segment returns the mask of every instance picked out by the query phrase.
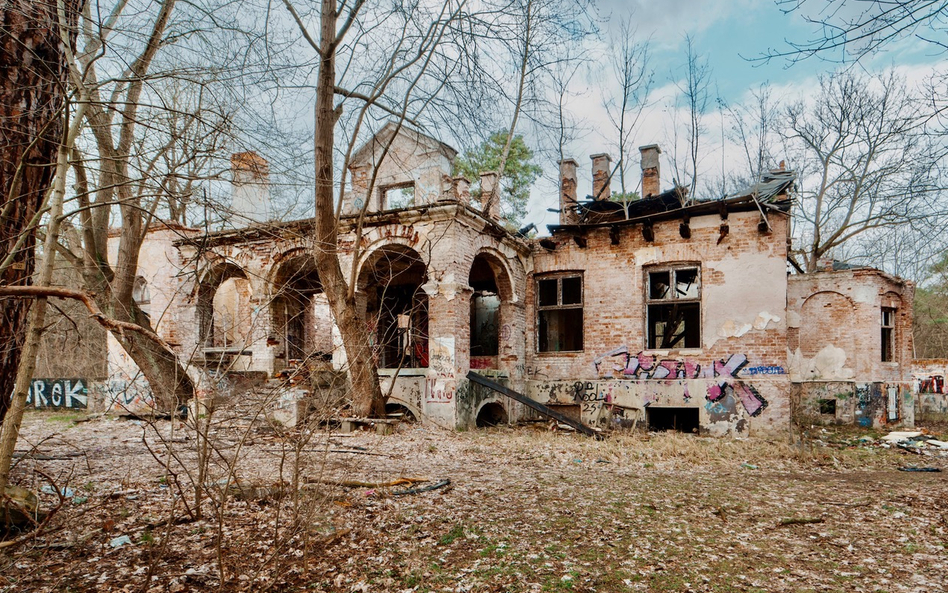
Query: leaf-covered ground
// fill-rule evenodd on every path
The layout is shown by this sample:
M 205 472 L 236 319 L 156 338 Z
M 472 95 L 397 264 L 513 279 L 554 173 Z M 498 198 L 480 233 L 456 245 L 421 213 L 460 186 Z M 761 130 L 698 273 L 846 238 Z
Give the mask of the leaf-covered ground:
M 621 591 L 948 591 L 948 457 L 919 455 L 861 438 L 865 433 L 812 431 L 806 445 L 665 434 L 615 436 L 600 442 L 573 434 L 548 432 L 542 426 L 455 433 L 406 423 L 393 435 L 280 432 L 261 427 L 219 426 L 210 433 L 206 483 L 211 484 L 198 518 L 194 504 L 200 441 L 182 422 L 146 422 L 100 418 L 75 424 L 73 415 L 29 414 L 18 449 L 24 454 L 14 471 L 14 482 L 40 492 L 45 507 L 59 507 L 39 531 L 9 535 L 0 553 L 0 591 Z M 372 486 L 403 478 L 424 479 L 416 488 L 450 478 L 450 486 L 416 494 L 394 495 L 410 485 Z M 941 473 L 898 471 L 905 466 L 936 467 Z

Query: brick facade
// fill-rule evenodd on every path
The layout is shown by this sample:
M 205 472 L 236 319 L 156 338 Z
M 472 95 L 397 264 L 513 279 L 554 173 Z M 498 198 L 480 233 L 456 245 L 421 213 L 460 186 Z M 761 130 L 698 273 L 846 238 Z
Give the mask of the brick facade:
M 575 160 L 561 163 L 564 182 L 558 201 L 563 212 L 550 237 L 526 240 L 501 227 L 494 211 L 471 208 L 467 180 L 449 178 L 453 149 L 424 135 L 387 126 L 352 159 L 352 187 L 344 201 L 339 240 L 342 267 L 356 279 L 356 302 L 365 311 L 383 389 L 389 401 L 420 419 L 450 428 L 472 426 L 482 418 L 517 420 L 528 416 L 524 407 L 466 380 L 470 368 L 592 425 L 669 427 L 712 435 L 788 434 L 792 416 L 850 384 L 854 393 L 899 391 L 898 421 L 911 424 L 910 407 L 902 394 L 911 353 L 911 285 L 870 270 L 788 277 L 789 201 L 785 195 L 793 176 L 783 171 L 744 192 L 716 202 L 690 200 L 681 189 L 658 192 L 658 147 L 642 148 L 653 196 L 637 202 L 576 201 Z M 158 229 L 148 234 L 140 272 L 150 289 L 152 315 L 158 330 L 193 367 L 269 377 L 296 368 L 343 373 L 347 362 L 312 265 L 312 221 L 304 220 L 202 233 L 194 229 Z M 123 385 L 135 404 L 147 404 L 147 386 L 134 385 L 135 368 L 123 353 L 112 347 L 106 397 L 114 402 Z M 869 337 L 879 338 L 881 308 L 894 311 L 892 362 L 872 362 Z M 383 209 L 384 188 L 414 187 L 412 204 Z M 593 159 L 595 190 L 604 189 L 606 154 Z M 865 418 L 867 410 L 839 406 L 837 420 Z M 893 422 L 873 407 L 873 422 Z

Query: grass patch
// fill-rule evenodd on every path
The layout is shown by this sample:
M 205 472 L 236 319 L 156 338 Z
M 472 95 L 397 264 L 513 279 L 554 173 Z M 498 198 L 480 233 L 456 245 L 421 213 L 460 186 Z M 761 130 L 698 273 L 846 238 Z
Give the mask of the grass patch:
M 449 545 L 458 539 L 465 536 L 463 525 L 456 523 L 448 532 L 438 540 L 439 545 Z

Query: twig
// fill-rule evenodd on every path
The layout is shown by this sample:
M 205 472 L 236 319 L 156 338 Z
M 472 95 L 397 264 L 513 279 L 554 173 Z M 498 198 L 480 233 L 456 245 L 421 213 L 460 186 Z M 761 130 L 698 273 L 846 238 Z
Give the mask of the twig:
M 779 526 L 785 526 L 801 524 L 810 524 L 823 523 L 825 519 L 822 517 L 795 517 L 793 518 L 787 518 L 783 519 L 779 522 Z
M 421 493 L 438 489 L 451 484 L 450 479 L 443 479 L 430 485 L 417 488 L 411 488 L 406 490 L 396 491 L 392 493 L 395 496 L 401 496 Z

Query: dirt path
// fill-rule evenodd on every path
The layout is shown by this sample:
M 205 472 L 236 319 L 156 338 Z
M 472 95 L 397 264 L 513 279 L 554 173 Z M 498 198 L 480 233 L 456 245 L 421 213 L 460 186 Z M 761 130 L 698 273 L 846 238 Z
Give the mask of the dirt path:
M 45 504 L 58 501 L 50 481 L 69 495 L 46 529 L 0 556 L 0 591 L 199 591 L 203 590 L 300 591 L 948 591 L 948 458 L 919 456 L 877 446 L 815 445 L 803 448 L 757 440 L 736 441 L 675 435 L 624 436 L 598 442 L 579 436 L 525 428 L 455 433 L 404 424 L 395 435 L 315 433 L 301 446 L 298 433 L 279 435 L 268 429 L 220 429 L 210 439 L 215 445 L 208 481 L 220 484 L 204 507 L 205 519 L 193 520 L 193 493 L 187 473 L 197 468 L 196 436 L 180 423 L 98 419 L 76 425 L 67 416 L 29 415 L 20 450 L 34 444 L 41 459 L 25 458 L 14 471 L 15 481 L 36 491 L 46 485 Z M 385 482 L 404 477 L 452 480 L 449 486 L 414 495 L 394 496 L 395 488 L 332 486 L 333 481 Z M 912 463 L 942 468 L 942 473 L 906 473 L 897 469 Z M 229 466 L 235 467 L 239 487 L 222 496 Z M 309 483 L 293 495 L 292 480 Z

